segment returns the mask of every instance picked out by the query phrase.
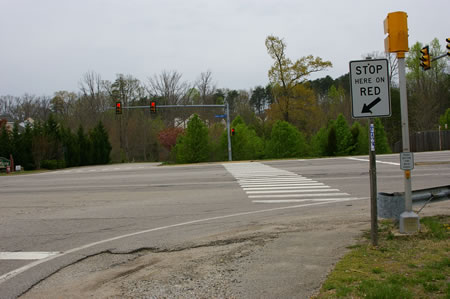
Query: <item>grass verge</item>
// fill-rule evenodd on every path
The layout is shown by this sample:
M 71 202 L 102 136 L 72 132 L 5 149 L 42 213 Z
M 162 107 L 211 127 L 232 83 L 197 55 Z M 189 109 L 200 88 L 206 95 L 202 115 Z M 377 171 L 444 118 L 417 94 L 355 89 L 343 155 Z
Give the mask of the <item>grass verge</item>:
M 395 234 L 394 222 L 384 220 L 379 222 L 379 244 L 376 248 L 371 245 L 370 238 L 370 232 L 363 237 L 359 244 L 350 247 L 350 252 L 339 261 L 322 286 L 320 293 L 312 298 L 403 298 L 450 298 L 450 216 L 436 216 L 422 218 L 420 233 L 410 236 Z

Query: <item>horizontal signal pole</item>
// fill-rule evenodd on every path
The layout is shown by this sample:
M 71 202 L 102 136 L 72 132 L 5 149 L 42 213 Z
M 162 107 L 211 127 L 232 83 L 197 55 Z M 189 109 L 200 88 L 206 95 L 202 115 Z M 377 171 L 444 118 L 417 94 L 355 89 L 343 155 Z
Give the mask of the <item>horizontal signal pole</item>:
M 211 107 L 215 107 L 224 108 L 227 106 L 225 105 L 158 105 L 156 106 L 159 110 L 159 108 L 186 108 Z M 145 108 L 143 109 L 147 109 L 150 107 L 147 105 L 145 106 L 123 106 L 122 109 L 140 109 Z M 111 109 L 115 109 L 113 108 L 108 108 Z
M 444 54 L 440 55 L 431 59 L 431 61 L 433 61 L 437 60 L 441 58 L 447 57 L 449 55 L 447 54 Z

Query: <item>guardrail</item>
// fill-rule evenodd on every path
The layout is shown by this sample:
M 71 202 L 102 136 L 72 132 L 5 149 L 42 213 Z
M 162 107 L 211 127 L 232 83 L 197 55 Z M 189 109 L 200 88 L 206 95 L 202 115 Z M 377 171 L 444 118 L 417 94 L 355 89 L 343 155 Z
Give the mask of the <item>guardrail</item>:
M 377 214 L 379 218 L 399 219 L 401 213 L 405 212 L 405 202 L 404 193 L 400 192 L 388 193 L 380 192 L 377 196 Z M 423 204 L 423 207 L 418 211 L 420 212 L 427 203 L 431 202 L 435 202 L 450 199 L 450 185 L 442 186 L 412 191 L 412 202 L 415 206 Z

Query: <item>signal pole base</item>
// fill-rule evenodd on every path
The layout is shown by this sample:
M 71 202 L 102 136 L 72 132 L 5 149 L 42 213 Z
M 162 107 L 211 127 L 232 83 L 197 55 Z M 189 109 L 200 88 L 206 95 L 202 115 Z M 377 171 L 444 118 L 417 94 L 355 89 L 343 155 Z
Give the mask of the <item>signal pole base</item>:
M 406 211 L 400 215 L 399 223 L 400 229 L 400 233 L 405 234 L 413 234 L 418 232 L 420 228 L 419 216 L 415 213 L 411 211 L 410 212 Z

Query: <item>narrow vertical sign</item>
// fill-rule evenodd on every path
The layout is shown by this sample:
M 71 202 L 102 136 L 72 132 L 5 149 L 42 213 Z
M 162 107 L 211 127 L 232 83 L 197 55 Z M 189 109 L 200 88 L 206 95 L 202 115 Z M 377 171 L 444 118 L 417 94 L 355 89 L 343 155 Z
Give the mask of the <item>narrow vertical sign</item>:
M 375 133 L 374 124 L 372 123 L 370 123 L 370 148 L 373 153 L 375 150 Z

